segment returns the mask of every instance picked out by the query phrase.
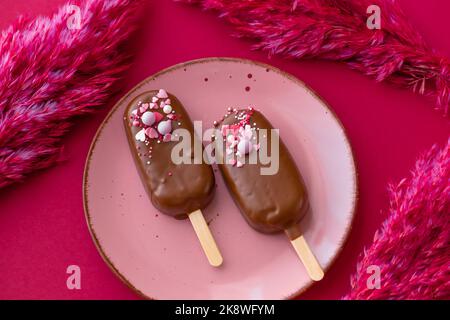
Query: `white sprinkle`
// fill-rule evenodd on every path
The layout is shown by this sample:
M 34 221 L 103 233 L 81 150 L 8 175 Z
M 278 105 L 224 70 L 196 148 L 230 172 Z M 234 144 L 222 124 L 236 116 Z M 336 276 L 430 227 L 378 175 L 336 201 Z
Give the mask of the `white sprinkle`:
M 172 112 L 173 111 L 171 106 L 167 104 L 168 105 L 164 105 L 163 110 L 164 113 L 168 114 Z

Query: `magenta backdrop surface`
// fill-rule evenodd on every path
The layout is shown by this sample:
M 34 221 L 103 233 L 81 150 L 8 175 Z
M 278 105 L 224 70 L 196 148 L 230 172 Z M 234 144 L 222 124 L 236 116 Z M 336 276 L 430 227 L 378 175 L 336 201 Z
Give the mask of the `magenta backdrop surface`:
M 337 63 L 314 61 L 288 61 L 277 58 L 268 58 L 264 53 L 249 51 L 251 43 L 230 37 L 231 28 L 211 14 L 167 0 L 154 0 L 142 9 L 147 17 L 137 35 L 129 43 L 137 53 L 134 64 L 124 78 L 122 94 L 151 74 L 163 68 L 180 62 L 203 57 L 224 56 L 247 58 L 269 63 L 298 77 L 320 94 L 332 107 L 345 126 L 354 150 L 359 176 L 359 201 L 352 231 L 342 253 L 323 280 L 298 298 L 305 299 L 338 299 L 350 289 L 349 278 L 354 271 L 358 256 L 365 246 L 370 245 L 374 233 L 384 219 L 388 205 L 386 187 L 389 182 L 395 182 L 408 174 L 417 156 L 435 143 L 444 144 L 450 132 L 449 121 L 430 108 L 433 102 L 409 92 L 376 82 Z M 0 299 L 138 299 L 136 295 L 117 279 L 100 257 L 91 239 L 84 217 L 81 187 L 85 160 L 92 138 L 106 114 L 118 99 L 120 94 L 95 115 L 77 120 L 77 125 L 65 140 L 67 162 L 29 177 L 24 184 L 15 185 L 0 191 Z M 446 0 L 430 0 L 425 3 L 418 0 L 402 0 L 401 4 L 410 20 L 423 35 L 428 43 L 446 56 L 450 56 L 449 24 L 447 15 L 450 9 L 450 2 Z M 0 0 L 0 28 L 5 28 L 20 14 L 35 15 L 52 13 L 64 0 L 32 0 L 22 1 Z M 72 264 L 79 265 L 82 273 L 82 290 L 68 290 L 66 286 L 66 267 Z

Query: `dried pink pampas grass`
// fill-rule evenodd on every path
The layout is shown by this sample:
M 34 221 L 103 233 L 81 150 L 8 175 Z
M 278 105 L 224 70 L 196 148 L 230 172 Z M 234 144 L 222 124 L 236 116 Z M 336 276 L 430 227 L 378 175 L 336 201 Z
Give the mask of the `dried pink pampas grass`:
M 87 0 L 80 6 L 81 20 L 80 29 L 68 28 L 67 19 L 73 19 L 74 10 L 67 5 L 51 18 L 40 17 L 32 21 L 21 20 L 1 33 L 0 42 L 0 188 L 22 179 L 33 171 L 48 167 L 57 161 L 61 150 L 61 139 L 70 127 L 72 118 L 87 113 L 104 104 L 111 95 L 113 86 L 127 66 L 128 57 L 121 51 L 123 45 L 135 27 L 134 20 L 141 0 Z
M 450 139 L 441 151 L 436 145 L 425 155 L 418 160 L 410 178 L 404 179 L 396 186 L 390 186 L 390 202 L 389 217 L 375 235 L 373 244 L 365 251 L 361 260 L 357 265 L 357 272 L 351 279 L 351 292 L 343 299 L 450 299 L 450 144 Z M 373 274 L 369 266 L 376 266 L 380 268 L 380 289 L 369 288 L 366 281 Z
M 237 36 L 250 38 L 256 40 L 257 44 L 254 48 L 266 50 L 272 55 L 276 54 L 291 58 L 314 58 L 343 61 L 353 68 L 380 81 L 387 81 L 425 95 L 434 96 L 437 107 L 447 115 L 450 101 L 450 60 L 438 55 L 425 44 L 421 37 L 411 26 L 394 0 L 229 0 L 177 0 L 183 2 L 200 5 L 204 9 L 215 11 L 235 27 Z M 370 30 L 366 23 L 369 16 L 366 11 L 370 5 L 378 5 L 381 10 L 381 29 Z

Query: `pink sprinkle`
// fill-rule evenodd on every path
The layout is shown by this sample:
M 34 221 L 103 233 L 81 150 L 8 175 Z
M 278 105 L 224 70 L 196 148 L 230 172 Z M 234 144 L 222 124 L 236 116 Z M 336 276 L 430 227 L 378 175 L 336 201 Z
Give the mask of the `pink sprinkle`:
M 227 134 L 229 127 L 229 125 L 222 125 L 221 132 L 223 137 L 224 135 L 224 138 Z
M 165 100 L 165 104 L 169 104 L 170 105 L 171 104 L 171 100 L 169 98 Z
M 134 126 L 139 126 L 140 123 L 138 122 L 140 121 L 134 120 L 132 124 Z
M 165 134 L 163 138 L 164 143 L 165 142 L 167 142 L 171 141 L 171 134 L 169 133 L 167 134 Z
M 168 172 L 168 175 L 171 176 L 172 176 L 172 172 Z
M 239 124 L 233 124 L 231 125 L 222 125 L 221 132 L 224 137 L 231 134 L 231 135 L 235 136 L 239 133 L 239 129 L 241 125 Z
M 158 137 L 159 136 L 157 132 L 154 128 L 150 127 L 145 130 L 145 134 L 149 137 L 153 139 Z
M 158 98 L 164 99 L 168 98 L 168 94 L 167 93 L 164 89 L 160 89 L 156 96 Z
M 154 112 L 155 119 L 155 123 L 159 123 L 164 117 L 162 114 L 158 112 Z
M 143 103 L 140 107 L 140 109 L 141 113 L 145 112 L 149 107 L 149 103 Z
M 246 92 L 250 91 L 250 87 L 248 85 L 246 88 L 245 86 L 245 91 L 248 91 Z

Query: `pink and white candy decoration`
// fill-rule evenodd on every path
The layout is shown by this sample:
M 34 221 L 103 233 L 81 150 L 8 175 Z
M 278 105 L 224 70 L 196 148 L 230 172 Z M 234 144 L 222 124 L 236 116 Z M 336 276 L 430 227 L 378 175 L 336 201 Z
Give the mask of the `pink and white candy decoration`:
M 136 140 L 143 142 L 148 141 L 148 139 L 157 139 L 158 143 L 171 141 L 171 134 L 173 129 L 172 122 L 178 118 L 171 105 L 171 101 L 168 97 L 167 93 L 164 89 L 160 89 L 156 95 L 152 97 L 151 102 L 147 103 L 139 102 L 137 108 L 132 111 L 131 119 L 131 125 L 137 127 L 142 128 L 135 136 Z
M 244 164 L 244 159 L 245 155 L 250 154 L 254 151 L 259 151 L 259 143 L 257 143 L 257 135 L 256 133 L 257 129 L 254 123 L 253 128 L 250 124 L 250 119 L 254 109 L 250 107 L 247 110 L 239 112 L 235 117 L 240 121 L 236 124 L 228 125 L 222 125 L 221 131 L 226 147 L 225 152 L 228 164 L 238 167 L 242 167 Z M 230 116 L 233 112 L 236 113 L 237 109 L 228 108 L 228 112 L 224 117 Z

